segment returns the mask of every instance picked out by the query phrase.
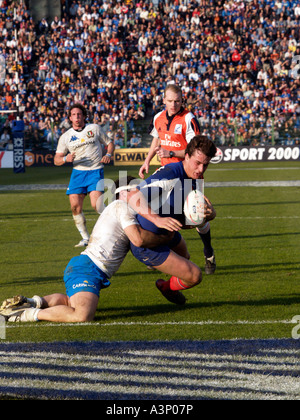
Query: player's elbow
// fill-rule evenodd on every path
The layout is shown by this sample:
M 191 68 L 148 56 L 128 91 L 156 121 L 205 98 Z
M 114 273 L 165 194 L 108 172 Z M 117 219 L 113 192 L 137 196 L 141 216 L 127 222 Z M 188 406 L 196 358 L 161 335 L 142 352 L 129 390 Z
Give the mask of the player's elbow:
M 156 243 L 153 243 L 153 239 L 154 235 L 156 239 L 157 235 L 155 235 L 154 234 L 142 229 L 140 226 L 137 226 L 136 229 L 133 234 L 130 235 L 129 238 L 132 244 L 137 247 L 141 248 L 149 248 L 156 245 Z
M 137 237 L 131 239 L 132 244 L 137 247 L 144 247 L 146 246 L 146 242 L 141 236 L 137 236 Z

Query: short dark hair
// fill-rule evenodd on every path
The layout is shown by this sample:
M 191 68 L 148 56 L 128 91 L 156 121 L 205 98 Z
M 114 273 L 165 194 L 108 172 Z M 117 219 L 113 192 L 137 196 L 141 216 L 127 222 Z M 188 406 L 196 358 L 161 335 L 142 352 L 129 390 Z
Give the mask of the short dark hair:
M 85 107 L 80 103 L 76 103 L 72 105 L 69 110 L 68 117 L 70 118 L 72 110 L 76 108 L 80 109 L 82 112 L 85 119 L 87 116 L 87 112 Z
M 115 192 L 119 187 L 123 187 L 129 185 L 133 181 L 138 179 L 129 175 L 128 176 L 124 178 L 118 179 L 114 182 L 115 184 Z M 116 194 L 116 199 L 119 199 L 119 193 Z
M 190 158 L 194 153 L 196 150 L 200 150 L 203 154 L 211 158 L 212 158 L 216 155 L 217 149 L 215 145 L 207 136 L 203 135 L 196 135 L 190 142 L 187 147 L 186 150 L 186 154 L 188 154 Z

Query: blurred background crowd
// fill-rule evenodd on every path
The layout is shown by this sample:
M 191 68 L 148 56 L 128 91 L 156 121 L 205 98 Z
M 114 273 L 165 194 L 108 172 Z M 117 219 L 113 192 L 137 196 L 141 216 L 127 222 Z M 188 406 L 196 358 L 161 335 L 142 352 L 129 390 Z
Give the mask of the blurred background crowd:
M 185 104 L 198 118 L 204 133 L 208 135 L 219 145 L 299 144 L 300 130 L 300 2 L 283 0 L 177 0 L 173 1 L 163 0 L 115 0 L 63 1 L 61 15 L 49 20 L 34 21 L 26 1 L 0 0 L 0 60 L 5 63 L 5 73 L 2 68 L 0 84 L 0 148 L 9 150 L 12 146 L 10 140 L 11 121 L 16 118 L 16 113 L 1 113 L 18 109 L 20 118 L 25 120 L 26 148 L 55 148 L 59 137 L 69 126 L 67 115 L 70 105 L 77 101 L 87 106 L 90 122 L 101 124 L 115 140 L 116 147 L 148 145 L 147 129 L 152 116 L 163 108 L 163 91 L 167 83 L 176 83 L 182 86 Z

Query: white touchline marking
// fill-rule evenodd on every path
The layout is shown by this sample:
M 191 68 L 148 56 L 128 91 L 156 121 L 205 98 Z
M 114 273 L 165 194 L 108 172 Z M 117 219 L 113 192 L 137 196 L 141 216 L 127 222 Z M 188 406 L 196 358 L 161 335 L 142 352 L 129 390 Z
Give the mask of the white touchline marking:
M 149 321 L 141 322 L 114 322 L 104 323 L 98 322 L 76 323 L 58 323 L 38 322 L 33 324 L 31 323 L 29 324 L 25 323 L 14 325 L 6 325 L 6 328 L 19 328 L 20 326 L 25 327 L 54 327 L 61 326 L 65 327 L 88 326 L 97 326 L 101 327 L 120 326 L 156 326 L 179 325 L 177 326 L 186 325 L 200 326 L 211 325 L 254 325 L 277 324 L 291 324 L 295 323 L 291 320 L 273 320 L 251 321 L 244 320 L 230 321 L 217 321 L 210 320 L 206 321 L 192 322 L 188 321 L 168 322 L 147 322 Z
M 300 216 L 253 216 L 249 217 L 239 216 L 221 216 L 217 218 L 220 219 L 240 219 L 244 220 L 249 219 L 249 220 L 256 219 L 299 219 L 300 217 Z
M 219 182 L 207 182 L 205 183 L 205 187 L 209 188 L 224 187 L 298 187 L 300 186 L 300 182 L 299 180 L 296 180 L 292 181 L 233 181 L 225 182 L 227 181 Z
M 205 187 L 245 187 L 295 187 L 300 186 L 300 180 L 286 180 L 284 181 L 278 180 L 276 181 L 234 181 L 212 182 L 205 182 Z M 64 190 L 68 187 L 59 183 L 58 185 L 52 184 L 26 184 L 22 185 L 0 185 L 0 191 L 26 191 L 30 190 L 35 191 L 52 190 L 50 191 L 59 190 Z

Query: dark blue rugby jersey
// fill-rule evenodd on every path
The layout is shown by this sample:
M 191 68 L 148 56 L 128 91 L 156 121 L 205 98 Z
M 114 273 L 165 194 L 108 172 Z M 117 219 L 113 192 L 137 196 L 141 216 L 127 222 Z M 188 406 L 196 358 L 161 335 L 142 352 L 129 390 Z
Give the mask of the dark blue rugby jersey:
M 184 225 L 185 219 L 183 210 L 185 199 L 190 191 L 196 188 L 197 182 L 198 181 L 190 179 L 184 171 L 183 162 L 175 162 L 160 168 L 152 175 L 144 181 L 138 187 L 147 200 L 151 209 L 163 217 L 172 217 L 178 220 Z M 145 229 L 157 233 L 163 233 L 163 230 L 158 228 L 149 221 L 138 215 L 137 218 L 141 226 Z

